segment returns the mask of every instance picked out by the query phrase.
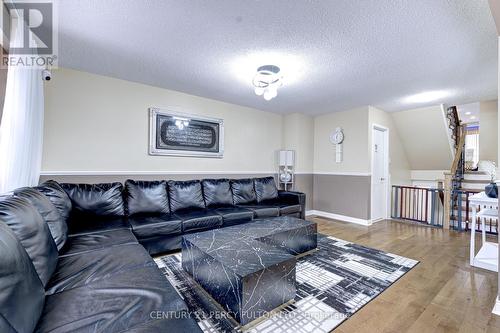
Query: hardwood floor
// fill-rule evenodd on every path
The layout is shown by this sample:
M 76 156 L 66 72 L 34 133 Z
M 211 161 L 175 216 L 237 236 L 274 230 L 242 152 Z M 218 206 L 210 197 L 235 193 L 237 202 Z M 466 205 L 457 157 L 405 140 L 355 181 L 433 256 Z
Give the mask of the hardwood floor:
M 372 333 L 379 332 L 465 332 L 469 333 L 482 332 L 500 332 L 500 316 L 491 315 L 497 292 L 497 277 L 496 273 L 469 266 L 469 240 L 470 234 L 431 228 L 410 223 L 391 221 L 381 221 L 369 227 L 315 217 L 310 219 L 318 223 L 318 232 L 367 246 L 415 259 L 421 261 L 418 265 L 394 284 L 338 327 L 334 333 L 368 332 Z

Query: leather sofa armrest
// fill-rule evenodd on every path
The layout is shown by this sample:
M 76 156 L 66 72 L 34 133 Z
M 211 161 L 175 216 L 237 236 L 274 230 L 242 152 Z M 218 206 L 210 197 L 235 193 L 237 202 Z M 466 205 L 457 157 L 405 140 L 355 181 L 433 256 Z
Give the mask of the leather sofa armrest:
M 278 198 L 281 203 L 293 204 L 297 204 L 301 205 L 301 218 L 305 220 L 305 212 L 306 194 L 301 192 L 293 191 L 289 191 L 279 190 L 278 193 Z

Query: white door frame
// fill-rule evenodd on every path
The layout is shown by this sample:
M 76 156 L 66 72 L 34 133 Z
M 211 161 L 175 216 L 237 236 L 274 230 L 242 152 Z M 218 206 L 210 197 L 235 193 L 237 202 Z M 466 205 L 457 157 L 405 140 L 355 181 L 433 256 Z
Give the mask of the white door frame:
M 373 203 L 372 205 L 374 194 L 373 178 L 374 176 L 374 151 L 373 147 L 374 139 L 374 131 L 377 130 L 385 132 L 384 139 L 385 148 L 384 153 L 385 174 L 386 184 L 385 192 L 386 194 L 386 207 L 384 217 L 386 219 L 390 218 L 390 186 L 391 182 L 389 168 L 389 160 L 390 162 L 389 153 L 389 139 L 390 133 L 389 128 L 378 124 L 373 123 L 371 127 L 371 144 L 370 148 L 371 162 L 371 180 L 370 184 L 371 188 L 370 207 L 370 217 L 373 223 L 381 219 L 373 220 Z

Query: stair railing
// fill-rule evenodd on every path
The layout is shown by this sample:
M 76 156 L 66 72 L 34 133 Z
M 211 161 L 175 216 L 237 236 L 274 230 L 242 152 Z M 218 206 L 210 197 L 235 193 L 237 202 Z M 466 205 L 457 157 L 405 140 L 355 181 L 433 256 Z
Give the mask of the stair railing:
M 446 113 L 446 118 L 448 121 L 448 126 L 450 131 L 450 135 L 453 143 L 453 148 L 456 150 L 458 146 L 460 135 L 460 121 L 458 111 L 456 106 L 452 106 L 447 108 Z
M 444 209 L 447 214 L 445 214 L 445 219 L 443 225 L 443 229 L 449 229 L 450 225 L 450 216 L 458 200 L 459 200 L 457 191 L 461 186 L 465 171 L 465 146 L 466 130 L 465 125 L 458 126 L 456 150 L 450 171 L 445 173 L 444 192 Z

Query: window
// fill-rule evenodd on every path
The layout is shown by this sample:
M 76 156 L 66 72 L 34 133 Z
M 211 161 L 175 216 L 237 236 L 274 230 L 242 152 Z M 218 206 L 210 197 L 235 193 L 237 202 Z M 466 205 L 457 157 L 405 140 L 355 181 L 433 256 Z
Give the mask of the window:
M 465 153 L 466 169 L 471 170 L 476 169 L 479 161 L 479 124 L 468 124 L 466 129 L 465 148 Z

